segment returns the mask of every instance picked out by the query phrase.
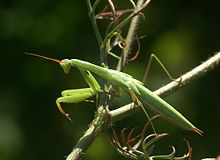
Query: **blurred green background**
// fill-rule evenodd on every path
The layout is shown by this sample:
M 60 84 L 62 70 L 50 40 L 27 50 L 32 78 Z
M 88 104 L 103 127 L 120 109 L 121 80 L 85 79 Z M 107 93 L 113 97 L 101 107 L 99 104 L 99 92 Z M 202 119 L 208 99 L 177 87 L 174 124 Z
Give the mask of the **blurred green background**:
M 70 152 L 93 118 L 95 110 L 94 104 L 89 103 L 71 104 L 64 104 L 65 109 L 71 114 L 75 124 L 72 124 L 58 112 L 55 103 L 56 98 L 60 96 L 60 92 L 65 89 L 87 87 L 77 70 L 73 69 L 69 75 L 65 75 L 57 64 L 25 55 L 24 52 L 32 52 L 59 59 L 68 58 L 76 58 L 86 60 L 98 64 L 99 60 L 98 46 L 87 14 L 87 9 L 85 1 L 67 0 L 60 1 L 44 0 L 0 0 L 0 47 L 1 59 L 0 68 L 1 72 L 0 112 L 0 160 L 46 160 L 50 159 L 57 160 L 63 159 Z M 220 50 L 220 16 L 218 0 L 207 1 L 173 0 L 152 0 L 150 6 L 145 10 L 146 20 L 141 23 L 139 35 L 146 35 L 146 38 L 141 40 L 141 56 L 134 62 L 130 63 L 126 71 L 139 79 L 142 79 L 145 67 L 151 53 L 157 54 L 171 73 L 176 77 L 196 66 L 216 52 Z M 193 149 L 193 159 L 197 160 L 206 157 L 214 157 L 220 153 L 220 132 L 219 128 L 220 118 L 220 106 L 218 102 L 219 98 L 220 66 L 206 76 L 194 81 L 186 87 L 166 98 L 167 101 L 179 110 L 205 133 L 202 137 L 182 130 L 164 122 L 159 122 L 158 130 L 173 134 L 167 138 L 161 146 L 168 153 L 167 145 L 175 145 L 179 155 L 186 153 L 186 146 L 183 138 L 188 139 Z M 90 160 L 95 159 L 123 159 L 110 145 L 105 135 L 101 134 L 89 150 L 84 159 Z M 158 65 L 154 63 L 147 84 L 150 89 L 154 90 L 170 81 Z M 144 116 L 141 112 L 116 124 L 119 128 L 127 127 L 131 128 L 136 126 L 143 127 L 144 123 Z M 107 21 L 101 21 L 102 28 Z M 126 5 L 127 1 L 121 1 Z

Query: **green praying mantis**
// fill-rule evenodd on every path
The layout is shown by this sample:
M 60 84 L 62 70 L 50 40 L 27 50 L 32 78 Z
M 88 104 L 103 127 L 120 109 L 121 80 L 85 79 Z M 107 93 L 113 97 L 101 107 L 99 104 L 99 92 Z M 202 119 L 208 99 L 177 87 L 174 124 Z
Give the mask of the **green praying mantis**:
M 136 79 L 131 76 L 131 75 L 118 71 L 99 66 L 88 62 L 76 59 L 70 59 L 58 60 L 31 53 L 27 53 L 27 54 L 38 57 L 53 61 L 59 63 L 65 73 L 69 73 L 71 67 L 77 67 L 80 71 L 82 76 L 88 84 L 90 88 L 80 89 L 66 90 L 61 93 L 62 97 L 57 98 L 56 103 L 58 108 L 63 115 L 70 119 L 69 115 L 61 107 L 60 103 L 76 103 L 87 99 L 93 96 L 98 95 L 98 93 L 103 92 L 99 84 L 90 72 L 97 74 L 102 78 L 107 80 L 111 85 L 116 86 L 122 89 L 130 95 L 133 101 L 139 100 L 147 105 L 148 108 L 157 114 L 161 115 L 164 119 L 176 125 L 181 128 L 186 130 L 193 131 L 201 135 L 203 132 L 186 119 L 182 114 L 164 100 L 145 87 L 144 87 L 143 83 Z

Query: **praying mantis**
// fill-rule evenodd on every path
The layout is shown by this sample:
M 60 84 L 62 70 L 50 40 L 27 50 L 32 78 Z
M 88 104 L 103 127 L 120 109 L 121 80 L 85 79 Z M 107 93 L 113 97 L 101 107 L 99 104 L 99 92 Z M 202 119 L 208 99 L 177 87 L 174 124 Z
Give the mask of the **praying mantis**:
M 143 83 L 138 80 L 134 78 L 130 75 L 116 70 L 110 69 L 93 64 L 89 62 L 76 59 L 69 59 L 59 60 L 46 57 L 37 54 L 31 53 L 26 53 L 29 55 L 35 56 L 59 63 L 65 73 L 69 73 L 71 67 L 75 67 L 79 69 L 82 76 L 88 84 L 90 88 L 70 90 L 66 90 L 61 93 L 62 97 L 57 98 L 56 103 L 58 108 L 63 115 L 70 119 L 69 115 L 62 109 L 60 103 L 76 103 L 85 100 L 90 97 L 97 95 L 101 92 L 103 92 L 99 84 L 93 76 L 91 72 L 96 74 L 102 78 L 108 81 L 111 85 L 116 86 L 122 89 L 129 94 L 132 100 L 135 101 L 139 100 L 147 105 L 148 108 L 157 114 L 158 114 L 166 120 L 185 130 L 193 131 L 201 135 L 203 132 L 186 119 L 182 114 L 164 100 L 145 87 L 144 87 Z

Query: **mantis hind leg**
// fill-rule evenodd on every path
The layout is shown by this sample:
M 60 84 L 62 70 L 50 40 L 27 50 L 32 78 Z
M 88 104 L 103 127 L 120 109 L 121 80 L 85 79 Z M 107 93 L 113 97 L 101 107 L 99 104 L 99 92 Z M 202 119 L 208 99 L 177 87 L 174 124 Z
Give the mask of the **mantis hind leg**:
M 130 89 L 129 87 L 129 93 L 131 98 L 135 105 L 139 105 L 142 109 L 144 113 L 149 121 L 151 120 L 151 118 L 147 112 L 145 108 L 141 102 L 137 97 L 137 95 L 133 92 L 132 87 L 132 85 Z M 150 123 L 152 129 L 155 134 L 156 134 L 156 130 L 154 126 L 152 120 Z
M 145 108 L 141 102 L 138 98 L 137 95 L 141 96 L 140 95 L 142 94 L 138 91 L 138 89 L 135 85 L 134 83 L 129 83 L 128 81 L 129 87 L 129 89 L 128 89 L 132 100 L 135 104 L 140 106 L 142 109 L 144 113 L 149 121 L 151 121 L 150 123 L 151 126 L 154 133 L 156 134 L 156 130 L 154 126 L 152 121 L 151 120 L 151 118 L 147 112 Z
M 151 55 L 146 68 L 143 79 L 143 84 L 145 84 L 149 71 L 153 61 L 153 59 L 155 59 L 164 71 L 169 78 L 169 79 L 173 81 L 180 82 L 176 80 L 178 79 L 173 78 L 169 72 L 164 65 L 155 54 L 151 54 Z M 181 79 L 180 80 L 181 82 Z
M 171 75 L 164 65 L 155 54 L 151 54 L 151 55 L 146 68 L 143 79 L 143 84 L 147 83 L 146 82 L 147 77 L 151 66 L 154 58 L 155 61 L 156 59 L 156 61 L 164 71 L 165 73 L 169 78 L 169 79 L 178 83 L 181 82 L 181 79 L 178 80 L 172 77 Z M 148 119 L 150 120 L 150 117 L 142 104 L 141 105 L 141 106 Z M 156 131 L 154 126 L 152 122 L 151 121 L 151 126 L 153 130 L 155 133 L 156 135 Z

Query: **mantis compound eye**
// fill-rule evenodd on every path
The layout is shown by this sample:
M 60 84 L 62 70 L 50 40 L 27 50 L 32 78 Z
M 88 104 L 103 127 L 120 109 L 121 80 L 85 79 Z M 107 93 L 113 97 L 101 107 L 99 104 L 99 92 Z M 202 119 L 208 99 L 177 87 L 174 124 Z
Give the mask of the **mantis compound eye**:
M 69 59 L 65 59 L 61 61 L 60 64 L 60 65 L 63 69 L 65 73 L 69 73 L 69 72 L 71 68 L 71 61 Z

